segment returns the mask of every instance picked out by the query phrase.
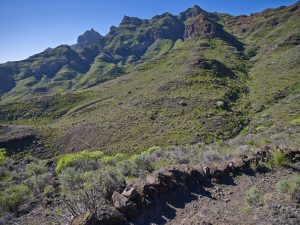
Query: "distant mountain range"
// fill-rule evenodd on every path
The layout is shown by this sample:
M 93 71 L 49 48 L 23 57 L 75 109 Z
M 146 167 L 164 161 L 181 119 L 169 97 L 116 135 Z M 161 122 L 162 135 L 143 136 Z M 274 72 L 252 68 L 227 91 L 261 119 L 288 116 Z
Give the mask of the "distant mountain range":
M 0 65 L 0 92 L 3 99 L 7 98 L 11 100 L 40 95 L 66 92 L 94 86 L 99 84 L 105 81 L 125 74 L 130 71 L 133 67 L 150 59 L 163 51 L 169 51 L 177 40 L 186 40 L 192 37 L 205 38 L 219 38 L 229 43 L 238 49 L 243 49 L 243 45 L 232 35 L 224 30 L 220 23 L 222 19 L 219 15 L 206 12 L 196 5 L 177 16 L 167 13 L 148 20 L 125 16 L 118 27 L 111 27 L 110 32 L 105 36 L 101 36 L 99 33 L 92 29 L 79 36 L 77 44 L 72 46 L 62 45 L 52 49 L 48 49 L 41 53 L 32 56 L 25 60 L 14 62 L 10 62 Z M 166 47 L 164 43 L 166 39 L 168 43 Z
M 299 91 L 300 55 L 300 2 L 291 6 L 266 10 L 246 16 L 235 16 L 224 14 L 207 12 L 196 5 L 177 15 L 167 13 L 147 19 L 125 16 L 118 27 L 112 27 L 107 35 L 103 36 L 92 29 L 79 36 L 76 45 L 62 45 L 52 49 L 48 49 L 25 60 L 0 64 L 0 121 L 4 126 L 16 125 L 26 126 L 26 129 L 6 128 L 0 137 L 0 146 L 16 150 L 8 141 L 12 138 L 22 138 L 27 131 L 34 136 L 33 141 L 19 146 L 19 150 L 32 148 L 32 144 L 38 145 L 40 150 L 46 154 L 89 148 L 110 151 L 135 151 L 156 145 L 180 144 L 226 140 L 248 130 L 248 125 L 255 117 L 265 113 L 270 114 L 274 121 L 285 124 L 294 119 L 295 113 L 289 118 L 275 112 L 273 107 L 285 101 L 286 107 L 292 107 L 296 112 Z

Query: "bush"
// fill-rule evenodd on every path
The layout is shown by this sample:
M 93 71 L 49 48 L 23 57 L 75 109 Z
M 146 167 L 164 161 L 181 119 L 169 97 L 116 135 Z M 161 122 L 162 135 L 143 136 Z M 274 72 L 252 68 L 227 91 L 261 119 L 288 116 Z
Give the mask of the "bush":
M 259 190 L 254 186 L 250 188 L 246 193 L 245 199 L 248 204 L 252 206 L 258 204 L 261 194 Z
M 27 165 L 24 173 L 27 178 L 25 182 L 28 187 L 32 190 L 35 195 L 39 195 L 43 193 L 45 188 L 49 185 L 49 182 L 51 185 L 51 174 L 52 173 L 48 172 L 48 169 L 45 165 L 45 161 L 40 161 L 36 162 L 33 162 Z
M 124 187 L 126 183 L 123 177 L 114 170 L 107 168 L 94 171 L 85 172 L 76 170 L 70 167 L 63 170 L 59 176 L 60 183 L 65 205 L 69 211 L 73 216 L 77 216 L 88 211 L 95 211 L 106 201 L 111 197 L 113 191 L 120 187 Z
M 19 206 L 31 197 L 31 190 L 26 186 L 22 184 L 18 185 L 14 185 L 9 187 L 1 192 L 0 197 L 0 205 L 4 208 L 0 210 L 2 211 L 6 211 L 15 212 Z
M 278 182 L 277 181 L 276 188 L 280 193 L 285 194 L 291 195 L 294 191 L 300 188 L 300 175 L 296 175 L 290 178 L 291 179 L 282 180 Z
M 268 167 L 273 168 L 277 167 L 281 167 L 285 165 L 287 162 L 286 158 L 284 154 L 280 149 L 276 149 L 276 150 L 272 152 L 270 160 L 267 163 Z
M 127 177 L 131 177 L 134 176 L 134 177 L 138 176 L 138 169 L 135 163 L 131 161 L 127 160 L 125 160 L 119 163 L 119 169 L 121 173 L 122 174 Z
M 281 193 L 282 193 L 286 194 L 290 192 L 291 187 L 291 183 L 290 182 L 286 180 L 281 180 L 283 181 L 279 181 L 276 185 L 277 190 Z
M 204 162 L 208 164 L 214 162 L 222 162 L 224 160 L 222 156 L 218 152 L 214 151 L 206 151 L 208 152 L 204 152 L 201 154 L 201 158 L 203 161 Z
M 283 166 L 285 164 L 286 160 L 285 156 L 281 150 L 280 149 L 276 149 L 278 150 L 273 151 L 272 155 L 272 159 L 276 167 L 277 166 Z
M 8 176 L 9 172 L 7 168 L 4 166 L 0 166 L 0 180 L 4 179 Z
M 44 161 L 41 161 L 37 162 L 33 162 L 27 165 L 25 169 L 25 176 L 28 177 L 36 176 L 41 175 L 47 172 L 48 172 L 48 168 L 45 166 L 45 162 Z
M 43 174 L 42 174 L 34 176 L 31 177 L 26 180 L 27 186 L 31 188 L 36 196 L 42 194 L 47 186 L 51 185 L 51 174 L 49 173 L 45 173 Z
M 146 154 L 142 154 L 138 156 L 137 156 L 134 161 L 134 163 L 135 163 L 138 170 L 138 171 L 142 171 L 151 172 L 155 169 L 152 157 Z
M 96 162 L 102 158 L 103 158 L 104 154 L 102 151 L 94 151 L 90 152 L 86 151 L 81 151 L 83 152 L 80 152 L 72 154 L 67 154 L 61 157 L 58 162 L 56 168 L 56 172 L 59 173 L 64 169 L 68 167 L 79 167 L 83 166 L 83 167 L 87 166 L 89 167 L 90 166 L 90 162 L 93 161 L 92 166 L 93 170 Z M 90 168 L 85 168 L 85 170 L 90 170 Z
M 6 165 L 5 164 L 5 163 L 8 158 L 6 155 L 6 150 L 4 148 L 0 148 L 0 166 Z

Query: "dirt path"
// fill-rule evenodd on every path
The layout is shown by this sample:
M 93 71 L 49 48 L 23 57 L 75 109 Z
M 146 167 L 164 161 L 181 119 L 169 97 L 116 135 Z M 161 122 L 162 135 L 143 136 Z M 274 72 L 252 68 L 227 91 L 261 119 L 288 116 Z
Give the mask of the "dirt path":
M 287 178 L 296 173 L 286 169 L 281 169 L 273 172 L 263 173 L 258 173 L 254 175 L 243 175 L 226 184 L 218 184 L 211 187 L 205 188 L 206 194 L 194 194 L 195 198 L 182 207 L 178 207 L 168 204 L 169 207 L 175 210 L 175 214 L 173 218 L 163 217 L 165 222 L 160 224 L 175 225 L 197 225 L 205 225 L 212 224 L 216 225 L 255 224 L 265 225 L 270 224 L 300 224 L 300 206 L 293 203 L 286 197 L 276 191 L 276 183 L 280 180 Z M 251 186 L 256 186 L 261 193 L 260 203 L 251 210 L 245 210 L 245 193 Z

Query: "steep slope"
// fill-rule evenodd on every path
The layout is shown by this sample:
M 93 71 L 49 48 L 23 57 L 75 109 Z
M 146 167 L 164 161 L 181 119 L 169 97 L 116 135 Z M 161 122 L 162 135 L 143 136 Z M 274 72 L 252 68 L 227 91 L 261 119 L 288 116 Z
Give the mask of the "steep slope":
M 50 96 L 43 100 L 37 98 L 22 102 L 9 103 L 2 105 L 0 111 L 2 123 L 12 122 L 18 124 L 35 126 L 41 134 L 46 147 L 56 152 L 87 149 L 102 149 L 109 152 L 122 151 L 131 153 L 155 145 L 165 146 L 173 144 L 179 145 L 203 142 L 207 143 L 224 141 L 239 134 L 258 134 L 261 127 L 275 130 L 279 127 L 284 128 L 299 117 L 298 91 L 299 75 L 299 44 L 295 36 L 299 29 L 299 2 L 293 6 L 266 11 L 248 16 L 235 17 L 228 15 L 207 13 L 198 7 L 194 7 L 176 16 L 167 13 L 148 20 L 143 20 L 132 17 L 124 17 L 119 27 L 112 27 L 108 35 L 100 38 L 88 48 L 78 45 L 71 48 L 65 47 L 69 53 L 81 66 L 67 60 L 68 66 L 81 73 L 71 80 L 73 89 L 81 89 L 81 98 L 76 98 L 77 92 L 67 94 Z M 284 101 L 292 111 L 288 116 L 275 108 Z M 2 102 L 8 101 L 14 90 L 5 94 Z M 59 101 L 59 108 L 53 106 Z M 6 64 L 3 68 L 8 71 Z M 85 67 L 89 61 L 91 65 Z M 11 67 L 12 74 L 15 67 Z M 36 103 L 29 106 L 32 101 Z
M 154 17 L 148 20 L 125 16 L 118 27 L 112 27 L 109 33 L 104 37 L 92 29 L 86 32 L 78 37 L 78 42 L 70 48 L 67 46 L 60 46 L 54 49 L 48 49 L 41 53 L 20 62 L 11 62 L 0 65 L 0 79 L 8 83 L 8 87 L 1 87 L 1 101 L 6 102 L 13 101 L 20 98 L 25 99 L 33 96 L 66 92 L 94 86 L 106 81 L 130 72 L 133 67 L 146 61 L 157 54 L 156 47 L 159 42 L 164 44 L 160 47 L 160 51 L 165 51 L 170 49 L 176 40 L 181 39 L 187 39 L 192 36 L 204 37 L 206 38 L 219 37 L 230 42 L 235 41 L 239 48 L 241 48 L 241 44 L 224 31 L 221 26 L 217 24 L 218 16 L 207 12 L 196 6 L 182 13 L 178 16 L 174 16 L 169 13 Z
M 88 31 L 79 37 L 77 44 L 48 49 L 23 61 L 1 64 L 0 69 L 0 224 L 60 224 L 85 225 L 103 223 L 108 220 L 116 224 L 180 224 L 239 224 L 242 219 L 244 224 L 299 224 L 299 214 L 300 104 L 300 47 L 299 43 L 300 23 L 300 1 L 292 6 L 266 10 L 249 16 L 234 16 L 216 13 L 209 13 L 196 6 L 176 16 L 166 13 L 148 20 L 125 16 L 118 27 L 113 27 L 105 37 L 93 30 Z

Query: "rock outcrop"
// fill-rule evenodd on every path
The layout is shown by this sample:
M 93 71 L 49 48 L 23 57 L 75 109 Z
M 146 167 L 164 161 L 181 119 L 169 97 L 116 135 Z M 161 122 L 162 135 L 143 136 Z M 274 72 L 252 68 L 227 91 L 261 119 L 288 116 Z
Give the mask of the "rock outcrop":
M 200 14 L 198 17 L 194 18 L 191 22 L 186 25 L 184 35 L 184 39 L 187 39 L 192 37 L 209 38 L 215 37 L 219 31 L 219 26 L 212 21 L 208 16 L 204 14 Z
M 98 33 L 98 32 L 93 29 L 92 29 L 90 30 L 89 30 L 85 32 L 83 33 L 85 34 L 80 35 L 77 40 L 77 44 L 82 46 L 86 46 L 94 44 L 101 40 L 104 37 L 102 36 Z

